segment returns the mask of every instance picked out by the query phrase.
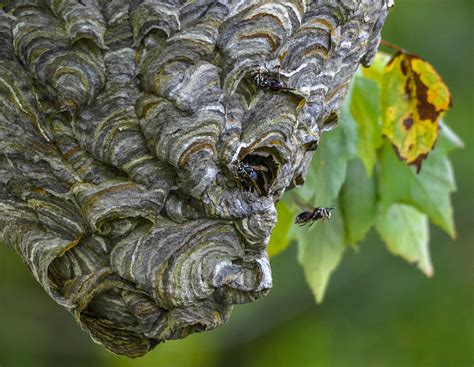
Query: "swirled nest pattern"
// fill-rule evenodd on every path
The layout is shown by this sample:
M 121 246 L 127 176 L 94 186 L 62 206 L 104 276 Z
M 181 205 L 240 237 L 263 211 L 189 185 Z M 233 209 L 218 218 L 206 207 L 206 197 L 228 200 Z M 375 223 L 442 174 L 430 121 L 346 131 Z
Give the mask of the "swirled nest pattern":
M 17 252 L 50 296 L 74 315 L 79 324 L 110 351 L 130 356 L 143 355 L 162 340 L 182 338 L 191 333 L 215 328 L 228 320 L 233 304 L 253 301 L 267 293 L 272 283 L 266 247 L 276 219 L 275 203 L 286 189 L 302 184 L 311 157 L 318 144 L 321 132 L 334 126 L 353 74 L 360 63 L 368 65 L 375 54 L 387 8 L 385 0 L 245 1 L 219 0 L 8 0 L 0 11 L 0 241 Z M 266 88 L 263 81 L 279 82 L 279 87 Z

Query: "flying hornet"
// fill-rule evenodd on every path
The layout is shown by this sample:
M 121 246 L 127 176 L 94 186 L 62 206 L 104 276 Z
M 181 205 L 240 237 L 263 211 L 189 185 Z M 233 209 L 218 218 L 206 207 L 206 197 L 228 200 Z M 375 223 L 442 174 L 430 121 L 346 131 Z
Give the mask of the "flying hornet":
M 314 223 L 319 220 L 326 220 L 331 218 L 331 212 L 335 207 L 317 207 L 310 211 L 305 211 L 299 214 L 295 219 L 295 223 L 303 226 L 309 223 L 311 227 Z
M 334 210 L 334 206 L 330 207 L 318 207 L 314 208 L 303 202 L 295 195 L 294 200 L 298 206 L 302 208 L 307 209 L 299 214 L 295 219 L 295 224 L 299 224 L 301 226 L 308 224 L 313 225 L 316 221 L 321 220 L 323 221 L 331 218 L 331 211 Z

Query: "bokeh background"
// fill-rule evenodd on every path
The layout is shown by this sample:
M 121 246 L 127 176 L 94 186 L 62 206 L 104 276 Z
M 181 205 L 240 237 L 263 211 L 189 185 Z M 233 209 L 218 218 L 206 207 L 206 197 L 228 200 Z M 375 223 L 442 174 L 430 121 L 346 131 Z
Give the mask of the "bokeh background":
M 192 335 L 188 339 L 161 344 L 144 358 L 132 359 L 115 356 L 90 340 L 66 311 L 52 301 L 35 281 L 16 255 L 0 245 L 0 367 L 32 366 L 37 367 L 74 366 L 140 367 L 144 366 L 173 367 L 238 367 L 294 366 L 355 367 L 441 366 L 474 367 L 474 222 L 473 218 L 474 202 L 474 130 L 474 0 L 397 0 L 383 31 L 383 37 L 428 60 L 436 67 L 452 91 L 454 104 L 445 121 L 464 139 L 466 147 L 451 154 L 458 182 L 458 191 L 453 198 L 459 239 L 453 241 L 432 226 L 431 252 L 436 274 L 430 280 L 414 267 L 389 254 L 375 234 L 370 235 L 357 252 L 347 254 L 330 282 L 324 303 L 316 305 L 305 283 L 302 271 L 296 262 L 296 247 L 292 247 L 273 259 L 274 288 L 266 298 L 254 304 L 237 306 L 228 324 L 215 331 Z

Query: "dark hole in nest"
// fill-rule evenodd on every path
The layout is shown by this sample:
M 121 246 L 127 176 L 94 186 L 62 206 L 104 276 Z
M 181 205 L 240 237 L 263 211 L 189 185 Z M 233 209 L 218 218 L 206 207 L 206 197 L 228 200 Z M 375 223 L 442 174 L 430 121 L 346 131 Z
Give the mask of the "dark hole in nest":
M 268 195 L 269 190 L 273 183 L 277 175 L 278 166 L 271 155 L 262 153 L 263 154 L 255 153 L 253 154 L 249 154 L 243 157 L 242 162 L 243 163 L 251 167 L 254 171 L 256 175 L 256 180 L 255 178 L 250 186 L 246 189 L 249 191 L 256 187 L 262 195 Z
M 337 125 L 339 119 L 339 115 L 335 112 L 333 112 L 323 120 L 323 128 L 326 130 L 332 129 L 333 127 Z
M 202 323 L 198 323 L 192 324 L 182 329 L 186 330 L 186 333 L 197 333 L 205 331 L 209 329 L 209 327 Z
M 315 151 L 318 149 L 319 145 L 319 140 L 317 139 L 315 139 L 308 142 L 303 145 L 304 149 L 306 152 L 311 151 Z

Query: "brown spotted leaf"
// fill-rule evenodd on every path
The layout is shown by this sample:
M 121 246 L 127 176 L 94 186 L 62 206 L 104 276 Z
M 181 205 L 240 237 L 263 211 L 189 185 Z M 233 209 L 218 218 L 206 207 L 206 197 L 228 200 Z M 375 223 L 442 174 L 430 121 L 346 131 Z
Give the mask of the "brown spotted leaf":
M 403 52 L 398 52 L 386 66 L 381 89 L 382 118 L 383 120 L 382 133 L 390 140 L 401 159 L 416 166 L 419 170 L 422 162 L 433 148 L 437 138 L 439 122 L 444 113 L 451 106 L 451 96 L 448 88 L 432 65 L 417 56 Z

